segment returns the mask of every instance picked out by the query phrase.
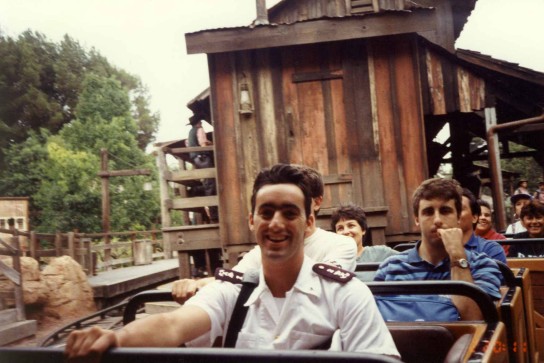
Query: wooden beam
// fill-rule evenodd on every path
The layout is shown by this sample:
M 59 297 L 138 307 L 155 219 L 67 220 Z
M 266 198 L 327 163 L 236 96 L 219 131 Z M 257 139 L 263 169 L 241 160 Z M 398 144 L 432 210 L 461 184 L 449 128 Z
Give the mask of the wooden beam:
M 190 209 L 199 207 L 212 206 L 218 206 L 218 196 L 206 196 L 204 197 L 180 198 L 171 200 L 171 209 L 181 210 L 186 209 Z
M 98 176 L 103 177 L 107 177 L 128 176 L 147 175 L 151 175 L 151 174 L 150 170 L 146 169 L 135 169 L 131 170 L 121 170 L 105 171 L 101 171 L 97 173 Z
M 168 181 L 172 181 L 177 182 L 195 180 L 197 179 L 216 178 L 216 168 L 206 168 L 204 169 L 196 169 L 184 171 L 177 171 L 171 172 L 167 179 Z
M 431 31 L 436 30 L 436 23 L 435 12 L 431 9 L 418 9 L 408 13 L 381 13 L 362 16 L 300 22 L 294 24 L 262 26 L 251 28 L 247 27 L 241 28 L 214 30 L 206 30 L 185 35 L 188 54 L 229 52 L 242 50 L 255 49 L 335 41 Z

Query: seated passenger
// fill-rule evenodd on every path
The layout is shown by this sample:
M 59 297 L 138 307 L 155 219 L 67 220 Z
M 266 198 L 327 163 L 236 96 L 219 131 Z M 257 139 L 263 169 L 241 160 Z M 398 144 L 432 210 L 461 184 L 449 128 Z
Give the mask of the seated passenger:
M 535 200 L 522 208 L 520 214 L 522 223 L 526 231 L 514 235 L 514 238 L 544 238 L 544 205 Z M 544 257 L 544 242 L 540 243 L 525 245 L 510 245 L 509 257 L 516 257 L 520 258 L 533 257 Z
M 493 227 L 493 212 L 489 203 L 481 199 L 478 199 L 477 202 L 480 206 L 481 211 L 475 231 L 476 235 L 483 238 L 487 240 L 504 240 L 507 238 L 505 236 L 497 232 Z M 508 255 L 509 245 L 501 245 L 506 255 Z
M 501 245 L 494 241 L 490 241 L 475 235 L 474 230 L 478 222 L 481 212 L 480 206 L 477 202 L 476 198 L 470 190 L 463 188 L 462 201 L 462 209 L 459 222 L 459 226 L 463 233 L 463 241 L 465 249 L 485 254 L 492 258 L 500 261 L 506 264 L 506 255 Z
M 325 264 L 317 264 L 304 254 L 304 235 L 312 225 L 311 196 L 302 174 L 297 168 L 284 164 L 278 164 L 260 172 L 254 183 L 249 224 L 254 233 L 261 252 L 262 264 L 257 273 L 260 281 L 244 303 L 248 306 L 246 317 L 235 333 L 233 345 L 237 348 L 256 349 L 311 349 L 321 345 L 334 335 L 338 340 L 340 350 L 399 356 L 391 335 L 378 310 L 368 286 L 352 276 L 351 272 Z M 202 335 L 207 335 L 205 345 L 210 346 L 217 336 L 225 337 L 240 290 L 239 278 L 244 274 L 231 270 L 219 276 L 228 276 L 207 286 L 177 310 L 168 313 L 156 314 L 134 321 L 116 332 L 96 327 L 72 332 L 68 337 L 65 352 L 69 359 L 100 355 L 110 347 L 178 347 L 184 343 L 189 343 Z
M 365 246 L 364 242 L 366 239 L 367 224 L 365 212 L 361 207 L 352 204 L 338 208 L 334 211 L 331 217 L 331 228 L 340 234 L 353 238 L 357 246 L 357 256 L 356 263 L 373 262 L 381 262 L 390 256 L 399 253 L 391 248 L 383 245 L 371 246 Z M 356 273 L 357 277 L 363 281 L 372 281 L 375 273 L 371 271 L 361 271 Z
M 514 208 L 515 212 L 514 217 L 514 222 L 508 226 L 505 232 L 507 235 L 519 233 L 526 231 L 521 222 L 520 216 L 521 210 L 525 205 L 529 204 L 532 200 L 532 196 L 529 194 L 522 193 L 520 194 L 516 194 L 512 195 L 510 199 L 511 203 Z
M 302 172 L 304 176 L 312 197 L 312 207 L 311 212 L 314 217 L 310 229 L 306 232 L 304 244 L 305 254 L 318 262 L 324 262 L 344 268 L 351 271 L 355 270 L 356 247 L 353 243 L 353 239 L 318 228 L 315 224 L 315 218 L 318 213 L 323 199 L 324 185 L 321 175 L 314 169 L 306 166 L 298 165 L 292 165 Z M 175 282 L 172 287 L 172 294 L 175 301 L 182 303 L 195 294 L 198 289 L 213 281 L 213 277 L 198 280 L 190 279 L 182 279 Z M 252 269 L 259 269 L 261 262 L 260 246 L 256 246 L 245 255 L 233 269 L 242 272 Z
M 380 265 L 374 280 L 379 281 L 442 280 L 456 280 L 474 283 L 482 288 L 494 299 L 499 299 L 501 295 L 499 291 L 501 275 L 498 265 L 487 255 L 465 249 L 463 242 L 463 231 L 459 227 L 462 210 L 462 197 L 463 191 L 457 181 L 444 179 L 430 179 L 423 182 L 415 191 L 412 200 L 412 204 L 415 221 L 421 232 L 421 240 L 417 242 L 416 247 L 389 258 Z M 427 295 L 423 296 L 381 296 L 376 298 L 381 313 L 387 321 L 414 321 L 418 320 L 431 321 L 478 320 L 482 319 L 482 315 L 475 302 L 463 296 L 448 296 Z

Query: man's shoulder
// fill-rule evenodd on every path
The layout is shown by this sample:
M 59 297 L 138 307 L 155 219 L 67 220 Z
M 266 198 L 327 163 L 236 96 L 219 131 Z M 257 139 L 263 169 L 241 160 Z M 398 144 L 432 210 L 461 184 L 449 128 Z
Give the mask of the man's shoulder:
M 313 235 L 310 238 L 314 237 L 314 242 L 325 243 L 349 243 L 350 245 L 354 244 L 353 238 L 322 229 L 321 228 L 317 228 Z

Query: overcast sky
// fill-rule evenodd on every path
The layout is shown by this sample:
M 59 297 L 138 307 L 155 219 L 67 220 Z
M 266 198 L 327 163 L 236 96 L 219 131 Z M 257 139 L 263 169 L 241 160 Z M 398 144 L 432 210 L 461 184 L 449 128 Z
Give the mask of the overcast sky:
M 209 86 L 206 55 L 186 55 L 184 33 L 207 29 L 247 25 L 255 18 L 255 0 L 0 0 L 0 30 L 12 37 L 29 28 L 43 33 L 51 40 L 57 42 L 67 33 L 87 49 L 94 47 L 113 64 L 141 78 L 150 90 L 152 110 L 161 112 L 161 122 L 156 141 L 165 141 L 184 138 L 188 130 L 187 120 L 191 113 L 186 106 L 188 101 Z M 470 17 L 456 45 L 460 48 L 473 50 L 544 72 L 544 43 L 540 37 L 544 34 L 544 21 L 536 18 L 544 15 L 544 0 L 478 0 L 476 8 Z M 278 1 L 267 0 L 268 7 Z

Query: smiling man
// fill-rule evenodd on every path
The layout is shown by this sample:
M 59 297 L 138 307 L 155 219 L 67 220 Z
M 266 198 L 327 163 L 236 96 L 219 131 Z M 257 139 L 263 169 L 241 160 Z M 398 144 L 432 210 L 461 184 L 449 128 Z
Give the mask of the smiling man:
M 500 299 L 499 291 L 501 274 L 496 263 L 486 255 L 465 249 L 460 221 L 462 210 L 462 189 L 457 181 L 444 179 L 430 179 L 423 182 L 415 191 L 412 200 L 415 223 L 421 230 L 421 239 L 414 248 L 388 258 L 379 268 L 374 281 L 440 280 L 456 280 L 474 283 L 482 288 L 494 299 Z M 477 320 L 482 318 L 481 313 L 474 302 L 466 297 L 429 295 L 416 297 L 408 296 L 378 297 L 377 300 L 380 311 L 386 320 L 399 321 L 408 321 L 421 320 L 430 321 Z
M 265 349 L 311 349 L 322 345 L 334 336 L 334 348 L 346 351 L 358 351 L 395 356 L 399 355 L 391 336 L 379 312 L 369 289 L 350 272 L 325 264 L 317 264 L 304 254 L 304 235 L 314 222 L 311 212 L 311 196 L 300 170 L 289 165 L 278 164 L 268 169 L 261 170 L 255 181 L 251 201 L 250 228 L 255 234 L 261 253 L 262 265 L 258 271 L 259 282 L 243 304 L 248 307 L 246 317 L 232 321 L 240 323 L 240 329 L 236 331 L 234 346 L 238 348 Z M 74 331 L 68 338 L 65 352 L 69 358 L 98 357 L 108 348 L 114 346 L 176 347 L 188 342 L 193 346 L 200 345 L 209 346 L 220 336 L 226 336 L 235 305 L 240 294 L 240 285 L 235 282 L 241 278 L 241 273 L 231 270 L 216 275 L 216 281 L 208 285 L 176 311 L 154 315 L 138 320 L 115 332 L 95 327 L 82 331 Z

